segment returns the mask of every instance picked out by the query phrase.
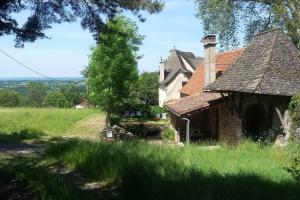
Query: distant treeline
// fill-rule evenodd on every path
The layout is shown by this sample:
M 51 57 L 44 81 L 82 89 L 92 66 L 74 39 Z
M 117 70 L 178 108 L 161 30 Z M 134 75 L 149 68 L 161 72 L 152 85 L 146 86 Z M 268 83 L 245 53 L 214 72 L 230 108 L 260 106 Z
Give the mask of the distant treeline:
M 89 101 L 89 105 L 97 105 L 98 99 L 93 98 L 93 94 L 88 94 L 88 90 L 84 80 L 80 79 L 78 80 L 56 80 L 58 81 L 51 80 L 27 81 L 29 80 L 0 81 L 0 107 L 49 107 L 68 108 L 73 107 L 85 100 Z M 120 108 L 120 112 L 125 111 L 142 111 L 143 113 L 160 112 L 160 108 L 152 108 L 158 105 L 158 72 L 144 72 L 139 75 L 138 80 L 130 90 L 130 94 L 123 106 L 123 109 Z
M 41 81 L 11 82 L 7 81 L 6 83 L 1 83 L 2 87 L 0 89 L 0 106 L 5 107 L 57 107 L 64 108 L 73 107 L 78 104 L 82 101 L 87 98 L 87 90 L 85 84 L 73 82 L 63 83 L 59 81 L 51 83 L 51 84 Z

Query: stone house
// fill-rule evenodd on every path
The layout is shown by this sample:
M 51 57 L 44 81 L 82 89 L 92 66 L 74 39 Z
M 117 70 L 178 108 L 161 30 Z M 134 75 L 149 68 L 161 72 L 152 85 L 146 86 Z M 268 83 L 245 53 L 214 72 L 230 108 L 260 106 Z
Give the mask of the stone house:
M 217 78 L 222 75 L 223 71 L 229 68 L 243 52 L 245 48 L 240 48 L 234 50 L 216 53 L 216 35 L 208 35 L 203 39 L 204 47 L 204 60 L 195 71 L 188 83 L 184 85 L 180 92 L 182 98 L 177 100 L 166 103 L 165 105 L 170 114 L 171 124 L 176 131 L 176 141 L 184 140 L 186 127 L 186 121 L 182 118 L 190 118 L 190 123 L 191 135 L 192 139 L 204 139 L 208 138 L 213 139 L 217 139 L 218 126 L 217 125 L 217 113 L 216 109 L 210 109 L 212 104 L 222 101 L 222 96 L 219 94 L 215 94 L 203 93 L 203 87 L 211 83 Z
M 204 88 L 204 92 L 217 92 L 222 95 L 224 103 L 218 106 L 219 114 L 220 139 L 238 139 L 243 135 L 256 139 L 263 138 L 274 140 L 278 135 L 282 135 L 288 139 L 291 120 L 290 122 L 288 111 L 288 105 L 292 96 L 300 91 L 300 52 L 283 32 L 279 29 L 273 29 L 268 31 L 257 34 L 253 39 L 243 54 L 224 75 L 211 84 Z
M 200 57 L 196 57 L 193 53 L 189 52 L 185 52 L 177 50 L 176 51 L 175 46 L 170 52 L 168 59 L 160 62 L 159 88 L 159 104 L 162 108 L 166 102 L 180 98 L 180 90 L 188 81 L 191 77 L 197 67 L 204 59 Z
M 208 138 L 229 142 L 237 142 L 244 135 L 254 139 L 265 138 L 273 140 L 279 135 L 283 135 L 284 138 L 289 138 L 290 119 L 287 111 L 291 96 L 300 91 L 300 52 L 280 29 L 274 29 L 256 35 L 242 54 L 238 56 L 237 60 L 218 78 L 204 87 L 203 92 L 195 93 L 176 101 L 171 102 L 166 105 L 168 110 L 172 113 L 171 118 L 172 125 L 177 132 L 177 141 L 184 139 L 186 122 L 182 118 L 190 119 L 191 129 L 195 128 L 201 131 L 199 135 L 204 135 Z M 202 81 L 198 81 L 197 90 L 202 87 L 203 77 Z M 182 91 L 186 93 L 187 89 L 183 87 Z M 205 65 L 204 69 L 209 68 Z

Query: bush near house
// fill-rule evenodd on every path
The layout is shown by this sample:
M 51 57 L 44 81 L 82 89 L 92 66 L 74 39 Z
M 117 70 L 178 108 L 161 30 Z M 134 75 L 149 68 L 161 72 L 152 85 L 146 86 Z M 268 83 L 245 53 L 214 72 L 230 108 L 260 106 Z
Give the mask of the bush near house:
M 289 106 L 289 110 L 291 115 L 292 121 L 292 133 L 295 137 L 297 127 L 299 127 L 300 129 L 300 93 L 297 94 L 292 97 L 292 98 L 291 102 Z
M 174 143 L 175 139 L 175 132 L 174 130 L 170 128 L 167 128 L 163 130 L 162 135 L 162 139 L 165 141 L 173 141 Z
M 299 93 L 292 97 L 292 99 L 289 108 L 292 120 L 292 130 L 291 128 L 292 134 L 292 140 L 290 144 L 289 145 L 288 149 L 289 165 L 287 169 L 298 182 L 300 183 L 300 139 L 298 133 L 296 133 L 297 128 L 300 128 L 300 93 Z
M 156 114 L 161 114 L 166 112 L 166 109 L 164 107 L 156 106 L 151 106 L 150 108 L 150 112 L 152 117 L 158 115 Z

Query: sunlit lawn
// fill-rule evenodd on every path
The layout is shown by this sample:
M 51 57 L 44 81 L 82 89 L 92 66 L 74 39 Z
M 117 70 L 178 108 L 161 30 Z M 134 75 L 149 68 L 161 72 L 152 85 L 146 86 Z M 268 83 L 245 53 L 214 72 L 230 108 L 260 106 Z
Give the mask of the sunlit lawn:
M 60 136 L 66 131 L 72 127 L 75 123 L 87 117 L 100 112 L 96 110 L 90 109 L 65 109 L 43 108 L 0 108 L 0 133 L 10 134 L 14 132 L 18 132 L 26 130 L 41 132 L 51 136 Z

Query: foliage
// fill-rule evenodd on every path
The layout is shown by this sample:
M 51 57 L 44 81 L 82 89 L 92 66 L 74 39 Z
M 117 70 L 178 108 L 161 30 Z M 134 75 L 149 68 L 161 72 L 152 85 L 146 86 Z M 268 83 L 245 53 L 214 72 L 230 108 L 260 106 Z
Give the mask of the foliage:
M 289 160 L 288 165 L 286 168 L 286 169 L 300 184 L 300 143 L 294 140 L 289 144 L 287 153 L 286 157 L 287 156 Z
M 12 90 L 0 90 L 0 106 L 5 107 L 15 107 L 20 105 L 21 97 L 22 96 L 18 93 Z
M 150 110 L 151 114 L 151 116 L 156 116 L 157 114 L 161 114 L 166 112 L 166 109 L 164 107 L 156 106 L 151 106 Z
M 300 135 L 296 135 L 296 129 L 300 127 L 300 93 L 297 94 L 293 96 L 289 106 L 289 111 L 291 115 L 292 121 L 292 130 L 291 128 L 292 136 L 292 140 L 289 145 L 288 149 L 288 153 L 287 157 L 289 158 L 289 165 L 287 169 L 298 182 L 300 183 L 300 141 Z
M 90 93 L 94 102 L 104 110 L 107 114 L 107 125 L 110 126 L 110 114 L 119 114 L 123 113 L 125 104 L 130 95 L 130 90 L 138 79 L 137 61 L 138 57 L 137 52 L 139 48 L 137 47 L 141 44 L 142 38 L 138 33 L 137 27 L 134 23 L 123 17 L 117 17 L 108 22 L 107 28 L 100 34 L 99 41 L 100 42 L 93 50 L 88 67 L 85 71 L 85 74 Z
M 26 89 L 27 87 L 28 104 L 32 106 L 36 106 L 39 107 L 43 106 L 44 100 L 45 96 L 46 98 L 47 86 L 45 84 L 37 82 L 31 82 L 27 84 Z
M 45 101 L 44 99 L 46 106 L 47 106 L 59 108 L 64 108 L 71 107 L 72 104 L 68 102 L 64 95 L 60 92 L 56 91 L 52 91 L 54 92 L 49 92 L 45 98 Z
M 300 129 L 300 93 L 297 94 L 293 96 L 289 106 L 289 111 L 291 115 L 292 121 L 292 134 L 295 135 L 296 129 L 298 126 Z
M 95 110 L 89 109 L 83 109 L 79 110 L 73 109 L 69 109 L 39 108 L 12 108 L 6 109 L 2 108 L 0 111 L 0 132 L 7 134 L 19 133 L 23 130 L 35 130 L 35 133 L 39 131 L 54 136 L 59 136 L 72 127 L 76 122 L 93 114 L 99 113 L 100 112 Z
M 162 139 L 166 141 L 175 141 L 175 132 L 174 130 L 170 128 L 167 128 L 163 130 L 162 135 Z
M 275 27 L 283 28 L 291 38 L 295 45 L 300 49 L 300 34 L 299 30 L 300 24 L 300 0 L 282 0 L 278 1 L 262 0 L 217 0 L 195 0 L 199 6 L 197 15 L 202 21 L 206 33 L 218 33 L 222 48 L 228 48 L 238 46 L 241 35 L 244 35 L 245 41 L 249 41 L 256 33 Z
M 75 105 L 79 104 L 84 98 L 85 96 L 84 94 L 86 93 L 85 88 L 81 88 L 76 86 L 73 84 L 69 84 L 61 87 L 60 89 L 61 95 L 62 93 L 64 97 L 69 104 L 74 106 Z
M 159 76 L 158 72 L 144 72 L 140 75 L 138 83 L 138 95 L 141 102 L 146 105 L 146 107 L 150 106 L 151 105 L 157 105 L 158 103 L 158 76 Z
M 105 143 L 97 143 L 77 140 L 78 141 L 61 142 L 50 146 L 46 153 L 46 157 L 48 161 L 57 162 L 63 161 L 70 169 L 77 170 L 92 181 L 107 181 L 118 187 L 119 195 L 122 199 L 296 199 L 300 196 L 299 186 L 289 174 L 284 169 L 286 162 L 283 149 L 275 149 L 269 146 L 262 147 L 254 143 L 243 143 L 239 146 L 235 147 L 223 147 L 219 149 L 211 150 L 206 149 L 200 146 L 191 146 L 187 148 L 165 147 L 139 142 Z
M 107 1 L 67 0 L 55 0 L 33 1 L 7 0 L 2 0 L 0 3 L 0 36 L 5 35 L 10 35 L 12 34 L 16 36 L 16 46 L 20 47 L 24 46 L 24 42 L 33 42 L 39 38 L 47 38 L 44 31 L 52 27 L 53 24 L 59 24 L 63 22 L 74 22 L 79 19 L 81 20 L 81 25 L 83 29 L 88 29 L 97 38 L 99 33 L 105 28 L 105 24 L 103 20 L 107 18 L 111 19 L 121 11 L 127 10 L 131 11 L 143 21 L 143 17 L 139 13 L 146 10 L 150 13 L 155 13 L 161 11 L 163 7 L 161 0 L 132 0 L 128 1 L 114 0 Z M 22 25 L 19 24 L 17 16 L 19 12 L 27 11 L 28 15 L 27 19 L 21 19 L 26 22 Z

